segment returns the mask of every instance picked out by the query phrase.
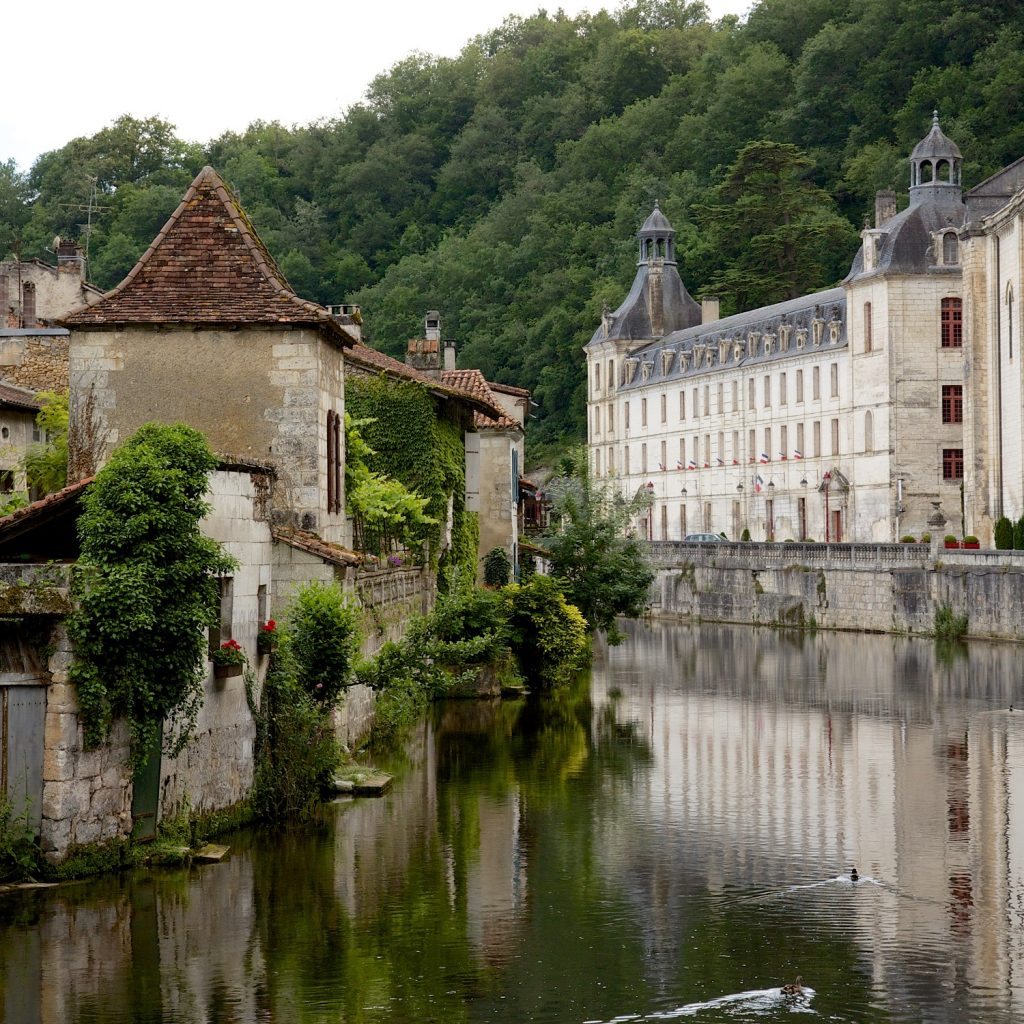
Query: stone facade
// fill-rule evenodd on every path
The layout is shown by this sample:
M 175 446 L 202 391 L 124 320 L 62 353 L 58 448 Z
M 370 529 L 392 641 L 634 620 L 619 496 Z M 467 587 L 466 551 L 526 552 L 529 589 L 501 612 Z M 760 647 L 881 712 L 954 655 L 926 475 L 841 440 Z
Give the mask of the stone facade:
M 880 194 L 875 226 L 863 232 L 863 244 L 842 287 L 719 319 L 716 300 L 706 300 L 701 312 L 677 279 L 673 228 L 657 210 L 640 231 L 640 258 L 633 288 L 616 312 L 607 312 L 586 349 L 588 368 L 588 438 L 593 473 L 612 480 L 627 498 L 646 490 L 653 504 L 638 529 L 651 540 L 673 540 L 695 532 L 716 532 L 737 540 L 746 529 L 754 540 L 894 541 L 904 533 L 961 532 L 964 356 L 961 340 L 962 270 L 956 236 L 966 217 L 960 186 L 960 154 L 936 122 L 913 153 L 909 206 L 897 214 L 893 193 Z
M 46 390 L 64 392 L 68 391 L 68 339 L 69 333 L 66 329 L 53 327 L 34 329 L 0 329 L 0 378 L 8 383 L 35 391 Z
M 85 282 L 85 261 L 81 250 L 74 245 L 61 244 L 58 253 L 58 264 L 54 266 L 37 259 L 20 262 L 12 261 L 0 261 L 0 327 L 33 329 L 63 316 L 71 310 L 98 300 L 102 294 L 102 290 Z

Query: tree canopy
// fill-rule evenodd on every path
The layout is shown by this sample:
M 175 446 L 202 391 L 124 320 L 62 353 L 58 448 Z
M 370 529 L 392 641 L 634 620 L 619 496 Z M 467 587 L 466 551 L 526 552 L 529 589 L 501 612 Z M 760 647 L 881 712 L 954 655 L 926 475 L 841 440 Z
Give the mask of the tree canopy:
M 236 189 L 253 222 L 298 292 L 321 302 L 360 302 L 370 342 L 395 355 L 417 333 L 426 309 L 439 308 L 464 365 L 478 366 L 492 380 L 529 387 L 541 405 L 530 425 L 532 453 L 549 453 L 584 435 L 583 347 L 605 303 L 618 304 L 634 273 L 634 234 L 657 198 L 678 232 L 679 270 L 692 293 L 719 291 L 736 308 L 834 284 L 847 269 L 876 188 L 896 187 L 903 196 L 910 150 L 927 131 L 933 107 L 965 155 L 964 180 L 971 184 L 1024 154 L 1024 131 L 1019 84 L 1024 76 L 1024 6 L 988 0 L 759 0 L 745 19 L 710 20 L 702 3 L 683 0 L 628 0 L 614 12 L 515 16 L 468 43 L 454 59 L 413 54 L 373 80 L 363 101 L 337 117 L 296 128 L 262 121 L 202 144 L 181 140 L 166 120 L 124 116 L 98 133 L 41 156 L 26 174 L 0 163 L 0 247 L 43 258 L 55 234 L 78 238 L 91 220 L 90 269 L 96 284 L 112 287 L 142 253 L 203 163 L 213 164 Z M 765 219 L 758 233 L 729 231 L 740 210 Z M 782 192 L 771 195 L 771 173 Z

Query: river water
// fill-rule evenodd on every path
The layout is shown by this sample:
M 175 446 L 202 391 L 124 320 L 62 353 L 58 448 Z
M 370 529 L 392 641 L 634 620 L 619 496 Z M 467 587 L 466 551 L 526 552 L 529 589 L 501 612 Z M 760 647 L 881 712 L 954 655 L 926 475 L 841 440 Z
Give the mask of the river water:
M 401 758 L 383 766 L 396 773 L 395 789 L 382 799 L 333 803 L 321 828 L 281 836 L 252 831 L 230 835 L 231 855 L 219 865 L 129 874 L 0 898 L 0 985 L 5 1024 L 104 1022 L 462 1022 L 779 1021 L 1024 1021 L 1024 717 L 1019 648 L 1007 644 L 943 650 L 930 641 L 875 636 L 786 634 L 732 627 L 628 624 L 628 641 L 614 650 L 597 647 L 593 672 L 574 689 L 536 702 L 454 702 L 436 707 Z M 799 974 L 806 990 L 790 997 L 779 989 Z

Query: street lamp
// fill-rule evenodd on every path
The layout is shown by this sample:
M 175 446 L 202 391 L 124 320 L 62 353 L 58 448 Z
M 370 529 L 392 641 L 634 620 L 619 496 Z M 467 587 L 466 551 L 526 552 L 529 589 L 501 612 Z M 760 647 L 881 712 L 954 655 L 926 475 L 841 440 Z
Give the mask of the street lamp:
M 653 520 L 654 492 L 655 488 L 652 481 L 648 481 L 645 488 L 650 502 L 648 512 L 648 540 L 653 542 Z
M 823 475 L 822 480 L 822 485 L 824 493 L 825 513 L 825 542 L 830 543 L 830 524 L 829 493 L 832 476 L 830 471 L 826 471 Z

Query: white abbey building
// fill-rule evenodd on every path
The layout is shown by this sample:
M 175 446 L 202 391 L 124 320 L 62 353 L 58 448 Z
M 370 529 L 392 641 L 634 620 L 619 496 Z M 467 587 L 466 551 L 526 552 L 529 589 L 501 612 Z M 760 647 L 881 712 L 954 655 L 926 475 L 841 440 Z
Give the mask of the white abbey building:
M 673 228 L 657 206 L 640 230 L 638 272 L 627 298 L 614 313 L 606 313 L 588 346 L 588 439 L 593 473 L 615 479 L 629 496 L 644 488 L 654 501 L 643 528 L 652 540 L 674 540 L 693 532 L 722 532 L 735 541 L 747 528 L 753 540 L 891 541 L 905 534 L 963 533 L 965 372 L 961 248 L 968 207 L 961 192 L 961 151 L 941 130 L 936 116 L 930 132 L 912 152 L 909 206 L 897 214 L 895 192 L 877 194 L 875 226 L 862 231 L 863 243 L 842 286 L 720 319 L 717 300 L 693 301 L 676 269 Z M 985 516 L 968 500 L 967 526 L 988 539 Z M 1020 465 L 1021 358 L 1017 345 L 1016 452 Z M 1019 516 L 1024 473 L 1016 478 Z M 988 432 L 992 415 L 986 412 L 978 430 Z M 984 473 L 984 454 L 972 471 Z

